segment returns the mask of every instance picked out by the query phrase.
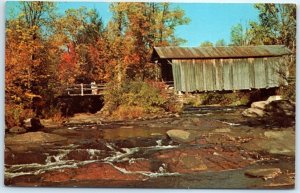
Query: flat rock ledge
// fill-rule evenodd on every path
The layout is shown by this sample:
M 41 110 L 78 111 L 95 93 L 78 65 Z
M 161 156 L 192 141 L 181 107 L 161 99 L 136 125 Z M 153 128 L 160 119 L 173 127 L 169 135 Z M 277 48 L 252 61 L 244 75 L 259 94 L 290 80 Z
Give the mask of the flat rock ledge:
M 67 140 L 65 139 L 68 139 L 59 135 L 42 132 L 38 131 L 40 132 L 30 132 L 23 134 L 16 135 L 14 136 L 10 136 L 5 138 L 5 144 L 16 144 L 33 143 L 49 143 L 54 142 Z
M 25 133 L 27 130 L 25 128 L 17 126 L 15 126 L 10 129 L 9 130 L 10 133 L 20 134 L 21 133 Z
M 245 171 L 245 175 L 252 177 L 263 178 L 264 180 L 271 179 L 276 177 L 280 174 L 282 173 L 280 169 L 281 168 L 265 168 L 263 169 L 252 169 Z

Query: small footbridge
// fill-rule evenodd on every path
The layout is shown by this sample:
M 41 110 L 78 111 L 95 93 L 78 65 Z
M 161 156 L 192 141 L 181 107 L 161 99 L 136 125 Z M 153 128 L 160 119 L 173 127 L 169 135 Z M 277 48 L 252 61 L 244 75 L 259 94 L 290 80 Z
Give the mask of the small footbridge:
M 86 84 L 80 83 L 82 84 L 77 84 L 67 85 L 65 88 L 65 94 L 69 96 L 99 96 L 103 95 L 106 88 L 107 88 L 106 84 L 95 84 L 97 83 Z

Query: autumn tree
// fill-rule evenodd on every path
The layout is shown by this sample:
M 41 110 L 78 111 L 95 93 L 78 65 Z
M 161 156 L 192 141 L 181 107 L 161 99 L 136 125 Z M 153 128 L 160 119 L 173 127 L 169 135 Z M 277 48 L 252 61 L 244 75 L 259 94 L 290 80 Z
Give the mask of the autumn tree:
M 40 94 L 43 86 L 45 85 L 49 76 L 47 63 L 48 58 L 47 47 L 44 43 L 45 39 L 44 38 L 45 32 L 50 27 L 46 24 L 50 21 L 50 14 L 52 14 L 54 4 L 46 2 L 21 2 L 20 5 L 21 12 L 19 16 L 6 21 L 6 79 L 7 83 L 6 91 L 10 97 L 6 98 L 9 99 L 15 96 L 23 96 L 19 93 L 15 93 L 16 90 L 20 90 L 24 93 L 33 94 Z
M 151 74 L 151 67 L 148 63 L 150 57 L 151 49 L 156 46 L 178 45 L 183 42 L 183 40 L 175 36 L 175 30 L 177 26 L 187 24 L 190 20 L 184 16 L 184 11 L 178 8 L 172 9 L 168 3 L 113 3 L 111 6 L 111 10 L 113 14 L 113 18 L 109 26 L 108 30 L 112 32 L 112 36 L 111 47 L 117 46 L 119 48 L 115 49 L 117 57 L 117 61 L 115 62 L 117 65 L 118 78 L 119 80 L 123 79 L 126 75 L 131 78 L 138 78 L 143 79 Z M 116 46 L 115 42 L 119 42 Z
M 53 45 L 50 40 L 49 36 L 51 33 L 51 23 L 55 17 L 54 8 L 55 4 L 50 2 L 20 2 L 19 13 L 13 17 L 8 17 L 6 21 L 6 36 L 5 53 L 6 63 L 5 74 L 6 88 L 5 86 L 6 100 L 5 98 L 7 124 L 10 125 L 18 124 L 18 117 L 31 116 L 30 109 L 34 109 L 35 113 L 39 114 L 37 106 L 33 105 L 33 99 L 38 98 L 42 98 L 46 100 L 52 94 L 49 82 L 53 78 L 52 74 L 55 70 L 52 65 L 56 62 L 53 61 L 57 58 L 57 53 L 54 53 Z
M 125 40 L 127 40 L 128 50 L 125 56 L 124 61 L 127 67 L 126 72 L 129 77 L 134 77 L 144 79 L 144 76 L 147 70 L 147 64 L 149 60 L 149 52 L 150 48 L 149 45 L 150 43 L 149 32 L 151 25 L 148 15 L 151 13 L 147 13 L 148 6 L 144 3 L 129 3 L 127 7 L 131 8 L 126 10 L 126 15 L 128 22 L 127 28 L 125 34 Z M 129 39 L 130 36 L 133 39 Z
M 14 17 L 9 17 L 6 22 L 6 43 L 5 47 L 6 61 L 6 104 L 23 105 L 19 109 L 32 108 L 30 98 L 41 97 L 50 107 L 55 97 L 62 94 L 60 87 L 70 83 L 108 82 L 114 79 L 121 81 L 128 78 L 144 80 L 153 76 L 152 72 L 154 65 L 149 64 L 150 56 L 153 46 L 159 46 L 178 45 L 184 41 L 175 35 L 176 26 L 187 24 L 190 20 L 184 16 L 184 11 L 178 8 L 172 8 L 169 3 L 111 3 L 112 17 L 107 26 L 104 25 L 100 16 L 96 10 L 83 7 L 76 9 L 68 9 L 65 13 L 57 14 L 55 3 L 42 1 L 28 2 L 18 2 L 19 8 Z
M 65 83 L 84 82 L 88 82 L 98 80 L 103 80 L 105 75 L 104 72 L 104 67 L 107 61 L 106 60 L 105 53 L 106 47 L 104 33 L 104 28 L 102 20 L 95 9 L 88 10 L 87 8 L 83 7 L 77 9 L 68 9 L 63 17 L 62 17 L 56 22 L 55 29 L 57 34 L 60 34 L 63 40 L 62 46 L 64 49 L 59 66 L 60 70 L 60 81 Z
M 110 47 L 110 65 L 111 69 L 112 79 L 116 79 L 119 83 L 120 82 L 124 79 L 126 72 L 126 68 L 125 55 L 128 55 L 129 48 L 128 45 L 129 39 L 125 37 L 125 32 L 128 24 L 128 20 L 126 16 L 127 4 L 125 3 L 112 3 L 110 6 L 110 10 L 113 14 L 112 18 L 109 22 L 108 27 L 107 25 L 108 39 L 108 43 Z

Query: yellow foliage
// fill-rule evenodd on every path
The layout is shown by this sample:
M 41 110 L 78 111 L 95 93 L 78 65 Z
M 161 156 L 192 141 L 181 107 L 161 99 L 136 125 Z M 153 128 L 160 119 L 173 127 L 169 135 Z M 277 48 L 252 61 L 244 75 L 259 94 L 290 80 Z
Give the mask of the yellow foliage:
M 145 113 L 145 109 L 142 107 L 137 106 L 133 106 L 121 105 L 113 112 L 112 116 L 115 117 L 122 119 L 132 119 L 142 117 Z

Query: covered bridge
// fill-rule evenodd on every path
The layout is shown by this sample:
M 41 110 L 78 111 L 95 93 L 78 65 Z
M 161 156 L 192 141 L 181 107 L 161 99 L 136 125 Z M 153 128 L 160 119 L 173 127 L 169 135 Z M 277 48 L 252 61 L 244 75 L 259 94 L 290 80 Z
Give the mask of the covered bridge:
M 221 47 L 197 47 L 193 48 L 185 47 L 155 47 L 153 51 L 151 60 L 159 66 L 159 72 L 160 78 L 164 81 L 174 81 L 174 86 L 176 91 L 190 92 L 197 91 L 211 91 L 234 90 L 268 88 L 277 87 L 283 84 L 287 84 L 286 77 L 288 73 L 287 69 L 288 55 L 292 53 L 289 49 L 282 45 L 263 45 L 261 46 L 243 46 Z

